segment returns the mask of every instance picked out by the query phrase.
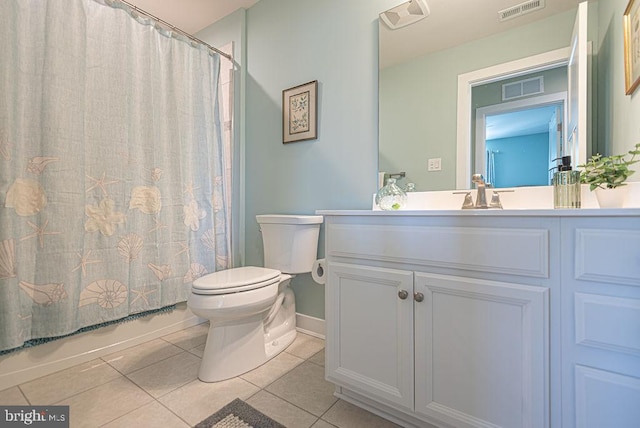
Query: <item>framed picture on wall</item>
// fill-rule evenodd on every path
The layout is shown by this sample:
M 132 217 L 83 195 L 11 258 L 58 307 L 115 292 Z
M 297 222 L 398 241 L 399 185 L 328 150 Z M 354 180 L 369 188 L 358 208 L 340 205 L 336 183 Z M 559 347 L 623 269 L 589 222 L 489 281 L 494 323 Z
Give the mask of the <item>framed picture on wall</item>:
M 283 90 L 283 98 L 282 102 L 283 116 L 283 143 L 287 143 L 308 140 L 317 138 L 317 81 L 312 81 L 298 86 Z
M 631 95 L 637 88 L 640 84 L 640 0 L 630 0 L 624 13 L 624 49 L 625 71 L 625 80 L 626 94 Z

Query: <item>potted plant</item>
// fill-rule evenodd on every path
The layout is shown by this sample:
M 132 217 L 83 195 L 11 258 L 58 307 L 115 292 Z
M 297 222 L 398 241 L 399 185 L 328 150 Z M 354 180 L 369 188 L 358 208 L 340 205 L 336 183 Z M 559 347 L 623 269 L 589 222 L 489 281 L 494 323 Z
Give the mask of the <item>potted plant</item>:
M 622 155 L 615 155 L 606 157 L 599 154 L 592 156 L 590 160 L 584 165 L 578 165 L 582 168 L 581 175 L 581 182 L 589 185 L 591 191 L 596 191 L 596 196 L 601 208 L 609 208 L 622 207 L 623 202 L 626 195 L 626 179 L 635 172 L 628 167 L 640 161 L 640 159 L 636 159 L 636 155 L 640 155 L 640 142 L 635 147 L 635 148 Z

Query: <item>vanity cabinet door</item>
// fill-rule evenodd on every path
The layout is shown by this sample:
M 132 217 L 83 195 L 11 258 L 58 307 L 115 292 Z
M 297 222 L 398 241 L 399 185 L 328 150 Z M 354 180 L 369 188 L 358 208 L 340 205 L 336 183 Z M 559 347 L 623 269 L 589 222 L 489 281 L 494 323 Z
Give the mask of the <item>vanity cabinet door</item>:
M 327 331 L 327 380 L 398 408 L 413 410 L 414 397 L 413 382 L 413 273 L 408 271 L 330 262 L 328 267 L 326 323 Z
M 455 427 L 548 427 L 548 347 L 549 335 L 548 308 L 549 290 L 545 287 L 533 286 L 423 273 L 415 273 L 415 291 L 423 296 L 422 302 L 415 302 L 415 412 L 446 422 Z

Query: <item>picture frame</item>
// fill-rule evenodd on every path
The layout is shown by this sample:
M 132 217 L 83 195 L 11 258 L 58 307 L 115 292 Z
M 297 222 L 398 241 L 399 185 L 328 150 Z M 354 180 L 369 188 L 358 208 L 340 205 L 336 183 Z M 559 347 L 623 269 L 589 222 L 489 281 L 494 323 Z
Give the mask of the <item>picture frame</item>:
M 627 95 L 632 95 L 640 84 L 640 0 L 630 0 L 623 15 L 624 43 L 625 88 Z
M 310 82 L 287 89 L 283 90 L 282 95 L 283 127 L 283 144 L 294 142 L 309 140 L 317 138 L 317 90 L 318 82 L 315 80 Z

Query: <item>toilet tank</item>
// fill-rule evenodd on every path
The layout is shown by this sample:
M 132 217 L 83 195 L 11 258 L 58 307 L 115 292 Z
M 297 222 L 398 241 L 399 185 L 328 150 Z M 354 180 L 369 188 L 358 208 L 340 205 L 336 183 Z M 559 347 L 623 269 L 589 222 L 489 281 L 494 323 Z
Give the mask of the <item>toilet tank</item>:
M 320 225 L 323 221 L 323 217 L 318 215 L 257 215 L 256 218 L 262 233 L 264 253 L 264 267 L 279 270 L 284 273 L 294 274 L 311 272 L 313 264 L 317 257 L 317 250 Z

